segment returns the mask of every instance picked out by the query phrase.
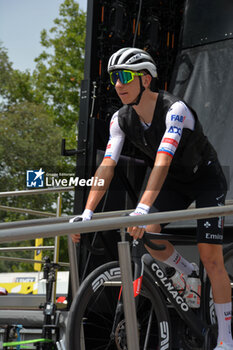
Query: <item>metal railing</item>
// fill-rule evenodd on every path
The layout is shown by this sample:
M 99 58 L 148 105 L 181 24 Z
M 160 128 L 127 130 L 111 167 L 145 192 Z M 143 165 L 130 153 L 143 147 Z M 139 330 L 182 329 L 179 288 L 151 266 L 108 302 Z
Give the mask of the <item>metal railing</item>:
M 47 212 L 43 211 L 39 211 L 25 208 L 22 208 L 12 207 L 0 205 L 0 210 L 13 212 L 18 213 L 25 213 L 30 215 L 46 217 L 56 217 L 56 214 L 54 213 Z
M 0 260 L 7 261 L 22 262 L 29 263 L 33 263 L 31 264 L 37 263 L 41 264 L 42 263 L 41 260 L 32 259 L 24 258 L 11 257 L 5 256 L 0 256 Z M 57 263 L 61 266 L 65 267 L 69 267 L 70 265 L 69 263 L 61 262 Z
M 68 192 L 74 190 L 74 187 L 53 187 L 51 188 L 46 188 L 29 190 L 11 191 L 4 192 L 0 192 L 0 198 L 6 197 L 23 196 L 39 194 L 53 193 L 60 192 Z
M 38 247 L 33 246 L 31 247 L 24 247 L 20 246 L 22 247 L 0 247 L 0 252 L 18 251 L 23 251 L 28 250 L 28 251 L 32 250 L 33 251 L 38 250 Z M 54 249 L 54 246 L 40 246 L 40 250 L 50 250 Z
M 55 187 L 57 188 L 52 188 L 28 190 L 18 191 L 0 192 L 0 198 L 8 197 L 21 196 L 29 196 L 43 194 L 54 193 L 58 193 L 56 207 L 56 213 L 51 213 L 43 211 L 39 211 L 30 209 L 5 206 L 0 205 L 0 210 L 9 211 L 19 213 L 24 213 L 36 216 L 51 217 L 55 217 L 58 219 L 61 215 L 61 209 L 62 201 L 61 192 L 66 192 L 74 190 L 74 187 Z M 61 266 L 69 267 L 71 265 L 69 263 L 59 262 L 59 255 L 60 237 L 55 235 L 55 241 L 54 246 L 25 247 L 20 247 L 0 248 L 0 252 L 12 251 L 33 250 L 53 250 L 53 261 Z M 15 257 L 4 256 L 0 256 L 0 260 L 19 262 L 44 264 L 44 261 L 34 259 L 30 259 Z M 6 223 L 0 224 L 4 227 L 10 228 L 12 224 L 18 226 L 25 227 L 25 225 L 31 225 L 30 220 L 25 220 L 11 223 Z M 56 297 L 56 283 L 55 281 L 53 292 L 53 302 Z M 75 254 L 73 253 L 74 247 L 69 245 L 69 250 L 71 250 L 71 254 Z M 41 219 L 35 221 L 38 223 Z M 70 260 L 75 264 L 74 263 L 73 259 Z M 39 236 L 35 237 L 39 239 Z
M 121 229 L 122 242 L 118 243 L 119 258 L 122 275 L 123 295 L 127 332 L 128 350 L 139 350 L 138 338 L 134 336 L 137 332 L 134 327 L 129 326 L 137 324 L 135 306 L 132 291 L 132 273 L 126 273 L 128 262 L 130 258 L 128 244 L 124 239 L 125 228 L 131 226 L 158 224 L 195 219 L 200 219 L 221 216 L 233 215 L 233 205 L 227 206 L 202 208 L 198 209 L 191 209 L 135 216 L 114 216 L 105 218 L 100 214 L 95 214 L 93 220 L 89 221 L 69 223 L 60 223 L 50 220 L 50 224 L 35 225 L 35 222 L 32 226 L 24 227 L 6 228 L 6 226 L 0 230 L 0 242 L 6 242 L 19 241 L 41 237 L 51 237 L 65 235 L 69 235 L 75 233 L 84 233 L 109 230 L 117 229 Z M 77 276 L 71 274 L 73 279 L 71 283 L 77 287 Z M 161 238 L 161 234 L 158 234 L 158 238 Z
M 196 209 L 191 209 L 175 211 L 162 212 L 137 216 L 118 216 L 103 218 L 101 214 L 96 214 L 91 221 L 75 222 L 72 225 L 68 223 L 58 223 L 55 219 L 51 219 L 50 224 L 38 225 L 25 227 L 7 228 L 7 224 L 2 228 L 0 223 L 0 243 L 7 242 L 28 240 L 38 237 L 44 238 L 48 237 L 52 237 L 75 233 L 86 233 L 90 232 L 111 230 L 133 226 L 155 224 L 205 218 L 233 215 L 233 205 L 228 206 L 212 207 Z M 133 210 L 127 210 L 126 212 L 130 212 Z M 125 211 L 120 212 L 125 213 Z

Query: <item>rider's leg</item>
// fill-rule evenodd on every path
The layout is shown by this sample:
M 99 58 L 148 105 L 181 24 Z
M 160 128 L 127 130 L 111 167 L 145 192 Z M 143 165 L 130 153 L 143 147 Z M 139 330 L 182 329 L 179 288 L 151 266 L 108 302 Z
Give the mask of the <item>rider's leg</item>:
M 175 268 L 180 272 L 189 275 L 193 272 L 194 268 L 194 266 L 184 258 L 177 251 L 171 243 L 165 240 L 156 240 L 153 242 L 157 244 L 161 244 L 165 245 L 166 249 L 164 250 L 159 251 L 157 250 L 153 250 L 146 246 L 146 248 L 152 256 L 154 258 L 165 263 L 170 266 L 171 266 Z M 159 233 L 161 232 L 161 227 L 158 223 L 153 225 L 148 225 L 146 229 L 146 231 L 150 232 Z
M 233 349 L 233 343 L 231 331 L 231 311 L 232 307 L 231 302 L 231 287 L 228 275 L 224 266 L 223 252 L 222 250 L 224 221 L 222 217 L 214 217 L 216 218 L 200 219 L 198 220 L 197 231 L 197 241 L 201 259 L 209 277 L 211 283 L 215 305 L 215 308 L 218 321 L 218 342 L 220 342 L 216 349 Z M 227 184 L 221 168 L 218 162 L 212 162 L 205 168 L 205 174 L 200 182 L 199 187 L 197 187 L 196 206 L 198 208 L 221 206 L 225 204 L 225 200 L 227 188 Z
M 218 320 L 218 342 L 222 341 L 232 346 L 233 346 L 233 343 L 231 331 L 231 287 L 229 278 L 224 265 L 223 255 L 222 250 L 222 246 L 219 244 L 215 244 L 199 243 L 198 247 L 201 259 L 205 268 L 211 283 L 212 289 L 216 312 Z

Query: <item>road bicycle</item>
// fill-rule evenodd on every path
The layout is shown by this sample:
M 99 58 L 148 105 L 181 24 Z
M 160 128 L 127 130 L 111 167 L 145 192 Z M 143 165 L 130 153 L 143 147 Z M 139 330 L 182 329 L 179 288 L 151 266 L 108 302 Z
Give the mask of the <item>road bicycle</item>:
M 24 348 L 40 350 L 51 350 L 62 349 L 60 344 L 59 337 L 59 320 L 60 312 L 56 313 L 56 304 L 52 301 L 52 297 L 53 287 L 56 280 L 56 272 L 60 266 L 55 263 L 50 261 L 50 258 L 46 256 L 43 260 L 44 260 L 43 269 L 43 277 L 46 281 L 46 302 L 38 307 L 43 310 L 44 315 L 44 319 L 41 337 L 42 338 L 25 340 L 20 340 L 20 331 L 23 326 L 21 325 L 13 325 L 8 327 L 6 338 L 7 341 L 2 343 L 0 341 L 0 349 L 4 348 L 5 349 L 20 349 Z
M 151 234 L 145 233 L 143 240 L 133 241 L 131 252 L 132 268 L 134 279 L 134 289 L 138 329 L 134 333 L 139 337 L 140 349 L 147 350 L 183 349 L 192 350 L 211 350 L 216 346 L 217 328 L 210 283 L 203 266 L 201 262 L 199 263 L 201 284 L 200 308 L 194 309 L 190 308 L 182 294 L 173 286 L 172 281 L 168 278 L 164 264 L 154 260 L 147 252 L 144 246 L 146 244 L 154 249 L 163 249 L 163 247 L 151 243 L 150 239 L 158 238 L 158 234 Z M 123 301 L 121 295 L 121 275 L 119 261 L 113 261 L 100 266 L 90 273 L 85 279 L 81 285 L 72 303 L 67 323 L 66 348 L 70 350 L 100 350 L 108 349 L 127 350 L 126 330 Z M 224 258 L 226 267 L 233 286 L 233 243 L 224 249 Z M 159 234 L 159 239 L 171 239 L 175 241 L 182 241 L 182 244 L 191 244 L 196 241 L 190 236 L 179 236 L 164 234 Z

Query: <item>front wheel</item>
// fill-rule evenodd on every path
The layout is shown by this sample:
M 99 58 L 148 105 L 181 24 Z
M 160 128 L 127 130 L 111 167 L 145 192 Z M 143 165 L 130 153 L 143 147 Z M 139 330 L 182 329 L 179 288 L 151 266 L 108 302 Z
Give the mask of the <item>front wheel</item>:
M 73 301 L 68 318 L 66 339 L 67 343 L 67 349 L 72 350 L 79 350 L 83 349 L 88 350 L 102 350 L 106 349 L 111 350 L 127 350 L 127 345 L 124 314 L 122 313 L 113 327 L 118 299 L 121 286 L 121 276 L 119 262 L 111 262 L 97 268 L 86 278 L 79 289 L 77 294 Z M 141 293 L 137 302 L 137 311 L 138 333 L 140 345 L 140 350 L 172 349 L 171 342 L 171 331 L 169 314 L 165 302 L 161 293 L 148 273 L 144 272 Z

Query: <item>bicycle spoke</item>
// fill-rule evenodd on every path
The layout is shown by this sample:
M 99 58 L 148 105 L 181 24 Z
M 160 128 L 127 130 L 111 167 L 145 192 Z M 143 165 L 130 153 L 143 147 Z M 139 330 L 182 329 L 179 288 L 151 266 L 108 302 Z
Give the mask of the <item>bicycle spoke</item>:
M 111 283 L 105 283 L 105 286 L 102 285 L 92 290 L 92 284 L 103 280 L 107 282 L 117 281 L 120 277 L 119 273 L 120 269 L 117 262 L 105 264 L 91 274 L 83 283 L 79 291 L 79 298 L 76 298 L 75 303 L 72 309 L 71 317 L 68 321 L 68 327 L 70 334 L 69 350 L 81 350 L 80 343 L 81 327 L 83 324 L 84 334 L 84 341 L 86 350 L 124 350 L 128 348 L 127 343 L 126 328 L 123 309 L 117 308 L 119 292 L 119 287 Z M 163 345 L 164 337 L 164 333 L 161 331 L 160 324 L 165 323 L 170 330 L 170 321 L 165 301 L 161 298 L 160 293 L 150 277 L 145 273 L 141 293 L 137 298 L 136 304 L 137 306 L 137 313 L 138 333 L 140 346 L 140 350 L 155 350 L 159 348 Z M 166 349 L 171 350 L 170 337 L 169 342 L 166 346 Z
M 152 322 L 153 312 L 153 308 L 151 308 L 150 313 L 149 319 L 148 323 L 147 330 L 145 338 L 145 341 L 144 345 L 143 350 L 146 350 L 148 345 L 149 337 L 149 333 L 151 329 Z

